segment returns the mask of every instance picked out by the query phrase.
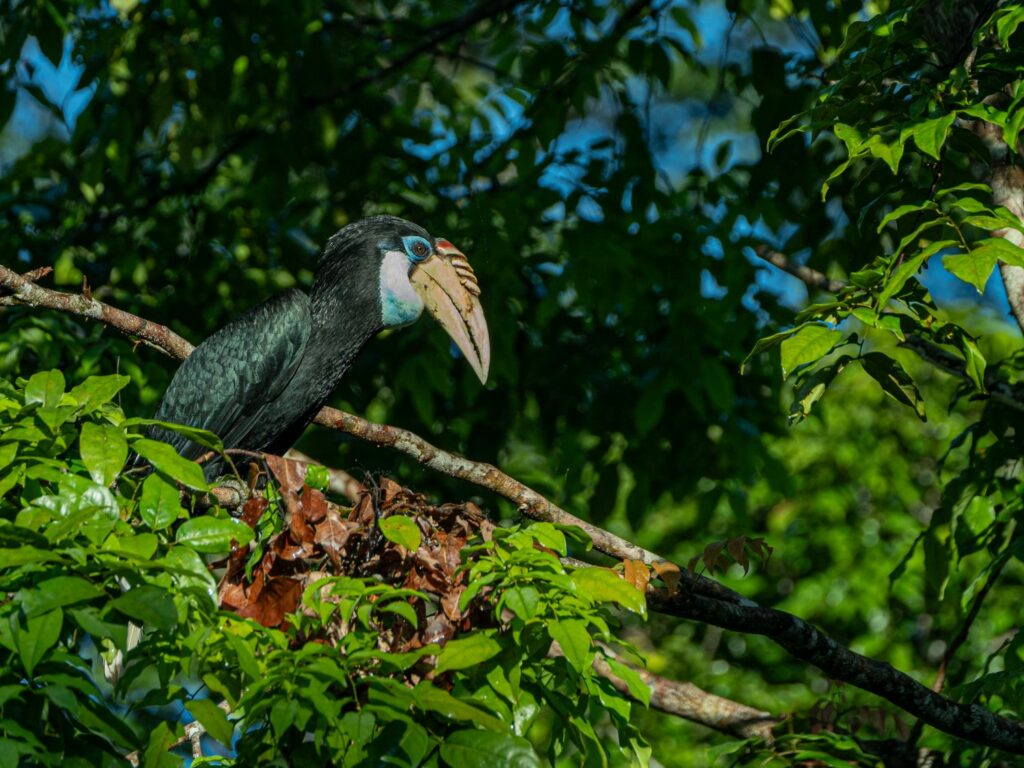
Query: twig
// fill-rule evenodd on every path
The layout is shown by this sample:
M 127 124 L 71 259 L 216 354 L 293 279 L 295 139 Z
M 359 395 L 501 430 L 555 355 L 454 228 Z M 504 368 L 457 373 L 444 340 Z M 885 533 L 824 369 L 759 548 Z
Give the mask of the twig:
M 44 307 L 100 321 L 130 335 L 137 337 L 174 357 L 182 359 L 192 352 L 193 346 L 169 329 L 85 296 L 46 289 L 35 285 L 31 278 L 41 269 L 23 276 L 0 265 L 0 286 L 11 292 L 10 298 L 18 303 Z
M 792 263 L 785 255 L 777 251 L 770 249 L 765 246 L 759 246 L 752 249 L 756 256 L 776 267 L 798 278 L 810 287 L 832 293 L 837 293 L 847 286 L 845 281 L 830 278 L 822 272 L 806 266 Z
M 771 714 L 705 691 L 689 682 L 676 681 L 659 676 L 642 669 L 632 668 L 650 689 L 650 707 L 665 713 L 680 717 L 741 739 L 759 738 L 769 742 L 773 739 L 772 727 L 783 719 Z M 623 694 L 633 696 L 628 684 L 616 675 L 602 655 L 598 653 L 592 665 L 593 669 Z M 565 655 L 557 642 L 553 642 L 548 652 L 549 656 L 556 657 Z
M 203 735 L 207 732 L 205 727 L 198 719 L 184 726 L 184 734 L 166 746 L 166 751 L 168 752 L 188 742 L 191 744 L 193 758 L 198 758 L 203 756 L 201 743 Z M 124 759 L 133 766 L 140 766 L 140 754 L 137 750 L 126 755 Z M 230 705 L 224 701 L 219 703 L 218 707 L 224 711 L 227 716 L 231 714 Z
M 683 570 L 680 589 L 672 590 L 648 586 L 649 607 L 664 614 L 702 622 L 744 633 L 761 634 L 773 640 L 794 656 L 818 667 L 827 675 L 883 697 L 928 724 L 951 735 L 1018 754 L 1024 754 L 1024 724 L 991 712 L 980 706 L 960 704 L 934 692 L 888 664 L 859 655 L 796 616 L 759 605 L 716 582 Z M 524 514 L 535 519 L 580 526 L 593 540 L 596 549 L 617 558 L 640 560 L 648 564 L 667 562 L 655 554 L 569 514 L 533 490 L 491 466 L 441 450 L 409 431 L 373 423 L 332 408 L 323 408 L 316 418 L 316 422 L 400 451 L 431 468 L 485 487 L 516 503 Z M 150 339 L 174 357 L 184 358 L 193 347 L 167 329 L 93 300 L 98 309 L 95 313 L 81 313 L 72 308 L 74 296 L 32 285 L 30 291 L 24 288 L 25 279 L 0 266 L 0 285 L 22 290 L 24 303 L 95 317 L 131 335 L 140 327 L 148 329 Z

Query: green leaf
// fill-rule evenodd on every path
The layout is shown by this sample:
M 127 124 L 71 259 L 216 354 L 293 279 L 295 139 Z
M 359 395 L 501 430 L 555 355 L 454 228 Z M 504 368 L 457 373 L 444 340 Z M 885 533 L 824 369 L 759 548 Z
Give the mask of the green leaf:
M 501 646 L 494 638 L 490 632 L 480 631 L 447 642 L 439 653 L 436 668 L 437 675 L 447 671 L 467 668 L 475 666 L 493 657 L 501 652 Z
M 244 546 L 251 542 L 255 535 L 253 529 L 241 522 L 233 519 L 217 518 L 207 515 L 190 518 L 178 528 L 175 539 L 178 543 L 186 545 L 199 552 L 209 554 L 221 553 L 230 551 L 233 542 L 239 547 Z
M 1016 30 L 1024 21 L 1024 8 L 1018 7 L 1013 7 L 1012 4 L 1000 10 L 1000 16 L 996 24 L 997 33 L 1002 46 L 1008 53 L 1011 49 L 1010 44 L 1010 39 Z
M 417 627 L 419 623 L 419 618 L 417 614 L 415 606 L 407 602 L 400 600 L 393 600 L 381 606 L 378 610 L 395 614 L 403 618 L 413 627 Z
M 476 730 L 459 730 L 450 734 L 441 745 L 440 750 L 441 757 L 450 768 L 540 768 L 542 763 L 529 741 L 521 737 L 505 733 Z
M 153 531 L 160 531 L 167 527 L 184 514 L 177 487 L 168 482 L 156 474 L 151 474 L 144 481 L 138 509 L 143 522 Z
M 812 323 L 804 326 L 793 336 L 784 340 L 781 346 L 781 362 L 784 379 L 797 368 L 802 365 L 816 361 L 830 352 L 835 345 L 841 340 L 843 335 L 841 331 L 830 329 L 826 326 Z
M 158 587 L 150 585 L 142 585 L 131 589 L 109 603 L 112 608 L 129 617 L 162 630 L 172 629 L 178 623 L 178 615 L 173 599 L 167 591 Z
M 919 149 L 937 160 L 940 159 L 941 149 L 947 137 L 948 132 L 956 117 L 955 113 L 947 114 L 903 129 L 902 135 L 909 133 L 913 138 L 915 143 Z
M 175 432 L 212 451 L 220 453 L 225 449 L 219 437 L 211 431 L 180 424 L 158 420 L 134 417 L 126 420 L 122 423 L 122 427 L 147 426 L 157 426 Z
M 129 383 L 131 377 L 113 374 L 104 376 L 92 376 L 69 391 L 69 395 L 77 402 L 79 412 L 85 414 L 92 412 L 101 405 L 108 402 L 122 389 Z
M 821 192 L 821 200 L 825 202 L 829 190 L 833 181 L 840 177 L 849 167 L 855 158 L 851 157 L 841 163 L 835 168 L 822 185 Z
M 567 619 L 548 623 L 547 628 L 550 636 L 560 647 L 566 659 L 579 674 L 585 674 L 589 672 L 593 661 L 592 640 L 585 622 L 577 619 Z
M 103 486 L 111 485 L 124 466 L 128 453 L 128 445 L 123 432 L 119 429 L 109 425 L 86 422 L 82 427 L 79 439 L 79 448 L 82 460 L 94 481 Z
M 884 217 L 883 218 L 877 228 L 877 232 L 881 233 L 888 224 L 901 218 L 907 214 L 924 210 L 937 210 L 936 204 L 930 200 L 919 204 L 905 204 L 899 206 Z
M 965 370 L 969 377 L 978 389 L 983 392 L 987 391 L 985 384 L 985 372 L 987 365 L 986 359 L 975 342 L 969 338 L 965 334 L 960 341 L 960 347 L 965 359 Z
M 509 588 L 503 595 L 503 605 L 525 621 L 529 621 L 537 615 L 541 599 L 539 591 L 535 587 L 528 585 Z
M 570 574 L 570 579 L 579 594 L 595 602 L 614 602 L 626 609 L 645 617 L 647 608 L 645 596 L 637 589 L 616 573 L 606 568 L 596 567 L 574 569 Z
M 19 593 L 22 604 L 22 609 L 28 617 L 39 615 L 61 607 L 94 599 L 104 594 L 102 590 L 86 579 L 74 576 L 58 576 L 43 581 L 33 588 Z
M 417 704 L 425 711 L 434 712 L 448 718 L 471 722 L 491 730 L 502 731 L 507 727 L 502 721 L 467 702 L 459 699 L 429 682 L 419 683 L 413 690 Z
M 142 768 L 180 768 L 182 760 L 169 752 L 176 742 L 176 738 L 166 722 L 159 722 L 152 730 L 144 754 Z
M 18 654 L 29 676 L 33 675 L 36 666 L 56 643 L 59 638 L 63 622 L 63 613 L 59 608 L 37 616 L 27 618 L 24 623 L 17 626 L 14 635 Z
M 227 747 L 231 746 L 234 729 L 232 724 L 228 720 L 225 712 L 219 706 L 209 699 L 194 699 L 186 702 L 185 707 L 203 726 L 211 737 Z
M 330 474 L 326 467 L 314 464 L 309 464 L 306 471 L 305 480 L 305 484 L 325 493 L 329 488 L 330 482 Z
M 995 237 L 983 240 L 976 244 L 971 253 L 986 258 L 993 258 L 1013 266 L 1024 267 L 1024 249 L 1001 237 Z
M 908 280 L 919 272 L 927 260 L 942 250 L 956 246 L 955 240 L 940 240 L 932 243 L 909 258 L 904 258 L 886 280 L 884 289 L 880 293 L 878 299 L 879 307 L 883 307 L 895 296 L 900 292 Z
M 13 462 L 18 452 L 18 443 L 13 442 L 0 445 L 0 469 L 4 469 Z
M 58 370 L 36 372 L 28 381 L 25 387 L 25 405 L 38 404 L 44 407 L 53 408 L 59 404 L 65 388 L 65 380 L 63 374 Z
M 603 659 L 613 673 L 625 683 L 631 695 L 646 706 L 650 705 L 651 687 L 643 679 L 637 671 L 613 658 L 607 657 Z
M 839 373 L 843 370 L 852 358 L 847 355 L 843 355 L 833 363 L 801 374 L 794 389 L 794 399 L 791 405 L 788 420 L 790 424 L 796 423 L 809 416 L 813 407 L 824 395 L 828 387 Z
M 402 515 L 392 515 L 378 520 L 380 529 L 385 538 L 411 551 L 415 551 L 420 547 L 422 540 L 422 535 L 419 527 L 413 518 Z
M 139 438 L 132 443 L 133 450 L 152 464 L 154 468 L 186 486 L 203 491 L 208 490 L 208 486 L 204 478 L 202 469 L 199 465 L 180 456 L 171 445 L 163 442 L 146 438 Z
M 880 384 L 885 392 L 896 400 L 912 408 L 922 421 L 926 420 L 924 403 L 916 386 L 911 377 L 906 372 L 898 361 L 878 352 L 872 352 L 857 358 L 865 371 Z
M 979 294 L 983 293 L 988 280 L 995 266 L 997 259 L 995 252 L 991 250 L 975 249 L 967 253 L 948 255 L 943 258 L 943 264 L 946 269 L 960 279 L 974 286 Z
M 803 324 L 790 329 L 776 333 L 758 340 L 751 351 L 744 360 L 741 365 L 741 374 L 746 374 L 750 360 L 756 355 L 781 344 L 783 341 L 797 333 L 807 325 Z
M 565 537 L 561 530 L 551 523 L 545 522 L 533 523 L 526 527 L 525 532 L 535 540 L 538 544 L 549 549 L 553 550 L 563 557 L 567 554 L 567 545 Z
M 865 144 L 865 148 L 869 151 L 872 156 L 882 160 L 890 169 L 893 174 L 897 174 L 904 149 L 904 144 L 899 141 L 887 142 L 883 140 L 881 136 L 875 135 Z

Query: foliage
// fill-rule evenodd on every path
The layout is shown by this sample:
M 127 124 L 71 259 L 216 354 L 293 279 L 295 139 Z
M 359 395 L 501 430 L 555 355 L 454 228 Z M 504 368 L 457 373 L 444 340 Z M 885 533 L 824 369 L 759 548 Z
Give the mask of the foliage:
M 254 2 L 80 3 L 21 0 L 2 15 L 0 114 L 0 260 L 22 272 L 54 264 L 54 281 L 171 326 L 194 342 L 283 286 L 309 286 L 317 246 L 345 222 L 381 211 L 406 215 L 463 247 L 480 279 L 494 350 L 491 385 L 482 390 L 427 322 L 369 345 L 333 403 L 425 434 L 443 446 L 498 465 L 571 511 L 684 564 L 693 559 L 753 600 L 793 611 L 849 645 L 930 683 L 943 671 L 947 695 L 1020 716 L 1020 450 L 1020 337 L 990 310 L 1004 305 L 993 271 L 1024 262 L 1005 234 L 1020 230 L 999 174 L 1018 167 L 1022 116 L 1020 3 L 980 0 L 738 0 L 656 3 Z M 171 481 L 200 484 L 197 475 L 123 431 L 109 404 L 77 418 L 90 428 L 78 454 L 75 423 L 51 402 L 57 381 L 49 375 L 31 387 L 41 413 L 16 429 L 46 436 L 72 471 L 43 461 L 28 474 L 20 447 L 0 472 L 8 494 L 52 496 L 33 516 L 97 503 L 90 525 L 69 524 L 79 549 L 61 543 L 58 562 L 27 563 L 26 590 L 65 568 L 117 600 L 122 588 L 81 559 L 81 537 L 125 538 L 125 508 L 150 556 L 103 550 L 104 563 L 134 556 L 117 574 L 195 602 L 166 635 L 212 611 L 203 563 L 237 536 L 252 536 L 249 575 L 294 532 L 270 514 L 249 534 L 214 508 L 189 521 Z M 634 643 L 653 670 L 761 708 L 794 714 L 775 746 L 730 744 L 717 734 L 635 706 L 630 714 L 663 765 L 806 759 L 874 764 L 864 744 L 904 738 L 908 723 L 867 694 L 834 685 L 769 641 L 700 625 L 634 617 L 614 633 Z M 59 368 L 70 386 L 117 371 L 134 382 L 116 396 L 133 418 L 148 414 L 171 373 L 166 360 L 92 324 L 5 305 L 0 330 L 0 368 L 11 380 Z M 447 498 L 463 497 L 466 488 L 323 430 L 312 430 L 301 447 L 330 465 L 386 473 Z M 512 582 L 492 630 L 501 643 L 534 622 L 586 621 L 544 559 L 549 613 L 526 621 L 533 595 Z M 129 440 L 162 466 L 127 504 L 100 494 Z M 555 696 L 528 735 L 544 748 L 574 737 L 590 744 L 583 715 Z M 758 260 L 771 251 L 846 283 L 836 294 L 804 288 Z M 950 765 L 997 760 L 991 752 L 924 729 L 921 741 Z M 528 667 L 540 677 L 595 653 L 562 627 L 569 655 Z M 411 547 L 416 534 L 400 513 L 382 518 L 389 543 Z M 581 677 L 572 678 L 625 734 L 620 707 Z M 485 685 L 475 667 L 444 672 L 466 683 L 450 693 L 468 700 Z M 153 709 L 135 709 L 124 722 L 164 743 Z M 750 574 L 743 574 L 748 543 L 763 539 L 774 554 Z M 470 583 L 507 574 L 478 570 L 501 553 L 482 549 L 465 573 Z M 267 648 L 280 648 L 281 632 L 235 621 Z M 103 698 L 85 698 L 73 723 L 88 722 Z M 34 714 L 57 717 L 33 688 Z M 167 692 L 183 700 L 185 680 L 168 677 Z M 77 604 L 67 605 L 61 628 L 75 627 Z M 90 627 L 100 651 L 118 641 Z M 488 499 L 488 508 L 510 517 L 513 506 Z M 415 717 L 435 740 L 437 722 Z M 159 567 L 172 551 L 188 562 Z M 276 720 L 294 738 L 290 712 Z M 515 546 L 501 557 L 536 557 Z
M 469 532 L 448 552 L 470 585 L 461 580 L 459 610 L 444 604 L 443 611 L 461 618 L 457 633 L 439 631 L 443 600 L 383 579 L 392 550 L 377 548 L 375 566 L 365 557 L 360 577 L 334 575 L 323 550 L 306 554 L 318 567 L 293 605 L 271 583 L 272 571 L 260 569 L 246 583 L 246 608 L 257 602 L 257 583 L 266 578 L 260 623 L 217 607 L 235 600 L 231 566 L 255 553 L 260 563 L 288 532 L 267 534 L 261 548 L 248 548 L 257 531 L 215 507 L 203 513 L 193 494 L 185 511 L 175 482 L 203 486 L 200 468 L 174 454 L 145 450 L 157 470 L 143 479 L 121 471 L 129 451 L 147 444 L 112 400 L 129 380 L 122 376 L 91 377 L 67 392 L 60 371 L 45 371 L 15 383 L 0 380 L 0 544 L 0 589 L 9 596 L 0 608 L 0 754 L 4 763 L 115 765 L 136 750 L 148 766 L 179 763 L 168 751 L 182 731 L 182 707 L 236 757 L 208 759 L 209 764 L 256 764 L 539 765 L 531 735 L 538 714 L 552 708 L 562 716 L 541 747 L 556 756 L 573 746 L 590 761 L 607 761 L 609 727 L 634 763 L 646 756 L 645 742 L 630 724 L 631 701 L 592 669 L 594 660 L 616 642 L 611 605 L 644 613 L 644 597 L 618 575 L 601 567 L 568 571 L 557 558 L 569 550 L 564 531 L 545 523 Z M 143 626 L 143 642 L 124 657 L 125 672 L 111 689 L 102 671 L 125 646 L 131 621 Z M 633 670 L 611 657 L 607 661 L 644 705 L 650 692 Z M 263 518 L 280 518 L 285 507 L 259 498 Z M 407 510 L 417 499 L 392 490 L 392 497 Z M 333 552 L 340 562 L 354 553 L 341 544 Z M 269 487 L 269 498 L 280 500 L 290 489 Z M 405 520 L 420 533 L 414 518 L 395 514 L 383 520 Z M 269 593 L 275 592 L 276 619 L 270 619 Z M 372 536 L 353 524 L 349 538 Z M 290 573 L 299 574 L 302 561 L 292 555 Z M 546 654 L 556 640 L 563 654 Z M 401 536 L 397 547 L 415 544 Z

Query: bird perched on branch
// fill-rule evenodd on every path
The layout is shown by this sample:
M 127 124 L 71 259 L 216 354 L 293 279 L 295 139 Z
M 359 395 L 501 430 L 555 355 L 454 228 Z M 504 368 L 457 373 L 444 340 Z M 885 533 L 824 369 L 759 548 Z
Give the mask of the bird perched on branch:
M 154 416 L 158 420 L 179 423 L 212 431 L 220 437 L 225 447 L 282 454 L 291 447 L 332 393 L 365 344 L 381 331 L 413 323 L 426 308 L 448 333 L 482 382 L 486 381 L 490 356 L 488 332 L 479 297 L 479 284 L 465 256 L 447 240 L 435 238 L 418 225 L 394 216 L 376 216 L 350 224 L 331 237 L 321 253 L 310 294 L 297 289 L 286 290 L 252 309 L 203 341 L 177 370 Z M 170 444 L 183 456 L 196 459 L 205 449 L 180 434 L 156 427 L 151 435 Z

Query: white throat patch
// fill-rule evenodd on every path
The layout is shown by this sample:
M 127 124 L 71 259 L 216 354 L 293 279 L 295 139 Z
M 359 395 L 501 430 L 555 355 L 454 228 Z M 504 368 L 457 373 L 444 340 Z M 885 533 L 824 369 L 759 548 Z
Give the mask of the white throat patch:
M 389 251 L 385 253 L 380 272 L 380 293 L 382 312 L 382 322 L 387 327 L 395 327 L 408 324 L 418 319 L 423 309 L 423 302 L 412 286 L 409 279 L 410 262 L 407 255 L 400 251 Z

